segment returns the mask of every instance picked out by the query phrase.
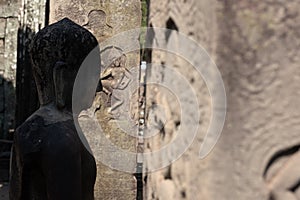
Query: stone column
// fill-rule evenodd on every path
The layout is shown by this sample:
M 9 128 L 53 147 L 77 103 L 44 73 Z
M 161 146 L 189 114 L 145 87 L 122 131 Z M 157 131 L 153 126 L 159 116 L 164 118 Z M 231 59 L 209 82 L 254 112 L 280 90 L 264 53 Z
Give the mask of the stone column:
M 195 0 L 187 1 L 179 1 L 150 1 L 150 26 L 157 27 L 165 27 L 184 33 L 195 40 L 206 49 L 216 62 L 222 74 L 227 94 L 228 105 L 225 126 L 219 141 L 210 155 L 203 160 L 199 160 L 198 155 L 203 136 L 209 123 L 211 105 L 206 87 L 201 78 L 189 73 L 188 65 L 176 57 L 159 52 L 152 51 L 152 62 L 156 62 L 171 65 L 189 80 L 191 85 L 197 89 L 197 94 L 200 101 L 201 118 L 200 131 L 193 144 L 180 159 L 167 168 L 147 176 L 146 193 L 147 199 L 202 199 L 211 200 L 220 199 L 224 200 L 237 199 L 257 199 L 266 200 L 295 199 L 299 198 L 299 172 L 298 168 L 300 139 L 299 134 L 299 76 L 299 22 L 299 2 L 295 1 L 283 2 L 275 0 L 267 1 L 199 1 Z M 161 136 L 149 141 L 149 146 L 151 150 L 159 148 L 169 142 L 176 133 L 176 117 L 180 116 L 176 110 L 176 103 L 158 94 L 152 101 L 163 104 L 171 115 L 169 122 L 165 124 L 164 132 L 160 132 Z M 165 74 L 163 68 L 153 69 L 150 74 L 162 82 Z M 158 117 L 162 115 L 158 112 L 154 113 Z M 166 38 L 166 45 L 170 44 Z
M 286 174 L 284 166 L 292 166 L 296 164 L 290 158 L 300 159 L 294 156 L 299 148 L 300 143 L 299 130 L 299 112 L 298 108 L 299 90 L 299 43 L 299 17 L 298 12 L 300 5 L 298 1 L 281 2 L 276 0 L 268 1 L 249 1 L 243 0 L 238 2 L 229 0 L 225 2 L 219 2 L 218 17 L 219 30 L 217 52 L 217 63 L 222 72 L 226 87 L 228 100 L 227 119 L 222 136 L 211 157 L 210 166 L 211 176 L 210 186 L 207 188 L 211 199 L 259 199 L 266 200 L 295 199 L 299 199 L 299 172 L 292 172 L 293 168 L 288 170 L 297 181 Z M 279 193 L 289 193 L 283 198 L 271 197 L 270 193 L 274 186 Z M 273 184 L 275 179 L 278 184 Z
M 200 161 L 198 157 L 200 145 L 209 124 L 211 109 L 210 97 L 203 79 L 194 69 L 189 60 L 187 60 L 170 52 L 165 52 L 157 50 L 152 50 L 152 65 L 149 79 L 155 80 L 158 83 L 164 85 L 168 76 L 166 68 L 173 69 L 186 78 L 191 87 L 195 90 L 199 106 L 197 109 L 201 112 L 201 118 L 199 122 L 199 131 L 192 146 L 184 153 L 182 157 L 174 162 L 169 166 L 156 172 L 147 174 L 147 180 L 145 186 L 145 199 L 210 199 L 205 196 L 206 191 L 203 185 L 204 174 L 206 170 L 207 161 Z M 149 14 L 149 26 L 156 28 L 164 28 L 172 30 L 172 33 L 166 34 L 163 46 L 170 49 L 175 52 L 179 52 L 180 47 L 176 41 L 179 32 L 196 41 L 207 50 L 214 58 L 215 54 L 217 33 L 216 24 L 215 2 L 209 1 L 169 1 L 150 1 Z M 182 121 L 181 104 L 189 104 L 189 97 L 186 97 L 184 102 L 179 102 L 175 94 L 160 86 L 148 87 L 149 106 L 148 109 L 149 117 L 148 122 L 152 128 L 154 123 L 164 128 L 156 130 L 156 135 L 148 140 L 147 148 L 151 151 L 159 150 L 163 147 L 167 146 L 180 134 L 186 134 L 179 131 Z M 172 159 L 172 151 L 166 155 L 162 155 L 161 159 L 168 160 Z M 182 84 L 177 83 L 176 87 L 184 94 L 185 89 Z M 153 43 L 158 42 L 154 38 Z M 187 52 L 192 55 L 195 52 Z

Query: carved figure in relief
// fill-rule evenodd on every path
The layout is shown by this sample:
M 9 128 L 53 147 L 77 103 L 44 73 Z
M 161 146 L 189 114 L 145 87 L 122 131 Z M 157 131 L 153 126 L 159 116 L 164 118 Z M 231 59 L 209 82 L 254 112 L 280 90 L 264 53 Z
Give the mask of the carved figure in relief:
M 299 195 L 300 176 L 300 150 L 298 150 L 298 151 L 289 156 L 284 162 L 281 167 L 277 170 L 275 174 L 272 178 L 268 183 L 268 187 L 270 191 L 270 200 L 298 200 L 300 196 Z

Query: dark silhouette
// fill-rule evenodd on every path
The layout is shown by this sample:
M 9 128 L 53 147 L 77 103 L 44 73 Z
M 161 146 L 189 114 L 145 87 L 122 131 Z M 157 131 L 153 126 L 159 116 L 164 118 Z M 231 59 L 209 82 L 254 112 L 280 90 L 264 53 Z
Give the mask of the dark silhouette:
M 37 86 L 40 108 L 29 117 L 16 131 L 14 138 L 13 150 L 12 171 L 10 186 L 10 200 L 29 200 L 33 199 L 42 200 L 89 200 L 94 199 L 93 195 L 93 191 L 96 175 L 96 164 L 94 158 L 84 146 L 81 141 L 75 128 L 72 110 L 72 92 L 75 79 L 81 64 L 90 51 L 94 49 L 98 44 L 96 38 L 87 30 L 81 27 L 70 20 L 65 18 L 57 23 L 47 26 L 35 35 L 32 42 L 30 52 L 33 70 L 33 75 Z
M 29 46 L 35 33 L 28 27 L 20 27 L 18 31 L 18 47 L 17 54 L 18 52 L 17 61 L 16 86 L 16 101 L 15 124 L 16 127 L 20 126 L 29 116 L 39 108 L 38 93 L 37 95 L 36 85 L 34 81 L 32 71 L 32 67 L 29 52 Z
M 10 155 L 13 135 L 14 127 L 15 124 L 14 121 L 15 91 L 14 87 L 12 82 L 1 76 L 0 77 L 0 183 L 3 182 L 8 182 L 9 176 L 9 171 Z

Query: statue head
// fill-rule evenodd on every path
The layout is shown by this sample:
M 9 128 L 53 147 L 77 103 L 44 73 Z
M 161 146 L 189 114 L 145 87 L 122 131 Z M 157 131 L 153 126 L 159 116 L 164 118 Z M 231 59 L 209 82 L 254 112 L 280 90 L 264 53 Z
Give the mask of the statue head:
M 30 48 L 30 52 L 32 64 L 33 74 L 37 87 L 40 104 L 45 105 L 54 102 L 58 109 L 65 109 L 72 110 L 72 95 L 74 82 L 79 69 L 82 63 L 89 53 L 96 48 L 99 53 L 100 58 L 100 53 L 97 40 L 88 30 L 78 25 L 72 21 L 66 18 L 65 18 L 60 21 L 44 28 L 35 35 Z M 100 74 L 100 62 L 99 64 L 99 72 Z M 99 77 L 99 74 L 94 75 Z

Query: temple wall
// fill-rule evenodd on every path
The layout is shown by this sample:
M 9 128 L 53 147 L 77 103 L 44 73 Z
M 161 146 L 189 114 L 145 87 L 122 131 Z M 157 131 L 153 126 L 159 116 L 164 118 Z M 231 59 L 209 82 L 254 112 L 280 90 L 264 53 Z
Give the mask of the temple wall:
M 300 178 L 295 165 L 299 159 L 297 152 L 300 143 L 298 110 L 299 88 L 298 48 L 299 44 L 299 15 L 297 10 L 300 6 L 297 1 L 282 2 L 275 0 L 263 2 L 259 1 L 193 1 L 150 1 L 149 25 L 156 27 L 165 27 L 184 33 L 196 41 L 206 49 L 218 66 L 223 78 L 227 95 L 227 115 L 225 125 L 220 139 L 209 156 L 202 160 L 198 158 L 199 149 L 205 132 L 209 123 L 211 107 L 208 93 L 201 77 L 190 79 L 194 76 L 186 63 L 175 57 L 159 51 L 152 51 L 152 63 L 162 63 L 167 66 L 172 66 L 187 78 L 195 89 L 200 101 L 199 109 L 201 110 L 200 130 L 192 145 L 179 160 L 175 161 L 169 168 L 148 174 L 146 186 L 147 199 L 267 199 L 271 199 L 270 192 L 276 184 L 276 191 L 286 191 L 287 195 L 284 199 L 294 199 L 299 198 L 298 182 Z M 177 132 L 176 120 L 180 119 L 180 113 L 171 113 L 170 122 L 166 123 L 164 132 L 159 133 L 164 136 L 157 137 L 149 142 L 150 150 L 168 144 Z M 156 103 L 160 103 L 172 111 L 176 110 L 176 103 L 170 98 L 166 101 L 164 95 L 157 94 L 152 100 Z M 164 69 L 158 68 L 152 68 L 151 74 L 163 83 Z M 292 166 L 289 170 L 294 179 L 289 176 L 285 170 L 285 165 Z M 162 112 L 156 112 L 155 116 L 160 117 Z M 289 186 L 294 188 L 290 191 L 285 187 Z M 166 39 L 166 46 L 170 45 Z
M 176 40 L 179 32 L 196 42 L 205 49 L 219 68 L 224 82 L 227 98 L 227 115 L 222 135 L 212 152 L 203 159 L 199 159 L 199 151 L 210 122 L 212 111 L 211 97 L 204 80 L 199 73 L 194 72 L 191 63 L 197 57 L 192 49 L 188 53 L 195 56 L 192 60 L 186 60 L 171 53 L 155 49 L 147 53 L 146 60 L 153 63 L 148 72 L 149 79 L 162 85 L 167 82 L 169 68 L 179 73 L 194 91 L 199 105 L 195 108 L 202 114 L 199 120 L 189 122 L 191 126 L 199 123 L 199 130 L 192 144 L 179 159 L 175 161 L 168 167 L 144 174 L 144 199 L 203 199 L 211 200 L 252 199 L 271 200 L 270 194 L 273 188 L 288 193 L 286 200 L 300 198 L 299 180 L 297 168 L 292 166 L 299 162 L 299 154 L 300 138 L 298 134 L 300 121 L 298 108 L 300 71 L 299 66 L 299 4 L 297 0 L 284 1 L 276 0 L 263 1 L 203 0 L 167 0 L 155 1 L 148 1 L 148 26 L 154 27 L 167 28 L 175 31 L 165 37 L 162 45 L 176 52 L 182 48 Z M 107 39 L 121 32 L 141 26 L 141 1 L 86 1 L 82 0 L 70 1 L 55 0 L 49 1 L 1 1 L 0 3 L 0 138 L 5 138 L 38 107 L 35 86 L 32 80 L 28 51 L 28 45 L 33 35 L 46 25 L 67 17 L 88 29 L 95 35 L 101 45 Z M 184 102 L 179 102 L 175 92 L 156 85 L 149 85 L 147 95 L 148 126 L 157 127 L 155 136 L 146 140 L 145 151 L 150 152 L 168 145 L 178 134 L 182 123 L 179 103 L 189 103 L 189 97 L 184 93 L 185 87 L 174 80 L 178 90 L 183 92 Z M 136 199 L 137 182 L 132 173 L 126 173 L 113 170 L 98 162 L 98 175 L 95 190 L 96 199 Z M 106 131 L 108 137 L 117 145 L 128 151 L 136 152 L 136 140 L 128 136 L 116 126 L 116 121 L 107 111 L 112 107 L 109 93 L 100 93 L 95 99 L 104 106 L 96 108 L 96 115 Z M 140 52 L 126 53 L 126 62 L 121 65 L 127 69 L 138 68 Z M 138 35 L 132 35 L 132 44 L 140 46 Z M 294 171 L 290 177 L 283 166 L 290 166 Z M 172 153 L 161 155 L 161 159 L 172 159 Z M 154 163 L 144 163 L 149 166 Z

